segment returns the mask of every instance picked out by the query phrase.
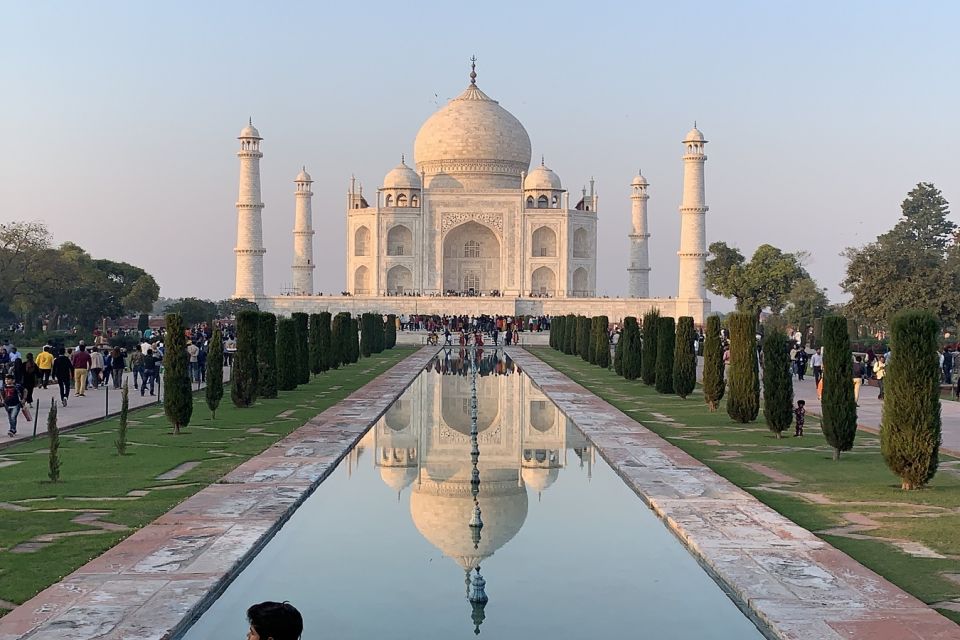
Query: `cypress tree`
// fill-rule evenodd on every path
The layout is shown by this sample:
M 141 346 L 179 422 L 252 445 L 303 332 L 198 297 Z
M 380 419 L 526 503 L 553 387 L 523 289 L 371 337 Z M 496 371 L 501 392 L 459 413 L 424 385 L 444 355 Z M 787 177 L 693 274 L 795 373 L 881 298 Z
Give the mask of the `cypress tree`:
M 361 317 L 360 350 L 362 357 L 370 357 L 373 347 L 374 335 L 373 316 L 369 313 L 363 313 Z
M 697 357 L 694 344 L 695 331 L 693 318 L 689 316 L 683 316 L 678 319 L 673 363 L 673 382 L 674 392 L 682 398 L 686 398 L 696 387 Z
M 568 314 L 565 319 L 564 324 L 564 330 L 565 332 L 563 348 L 564 353 L 570 355 L 575 355 L 576 351 L 577 317 L 572 314 Z
M 594 353 L 596 365 L 605 369 L 610 367 L 610 347 L 608 330 L 609 328 L 609 320 L 607 316 L 599 316 L 596 318 L 597 324 Z
M 576 344 L 577 352 L 584 361 L 589 361 L 591 346 L 590 341 L 592 320 L 584 316 L 578 316 L 577 336 L 577 340 Z
M 640 377 L 642 369 L 642 350 L 640 326 L 636 317 L 629 316 L 625 318 L 622 334 L 620 340 L 623 344 L 622 353 L 622 374 L 625 379 L 630 380 L 635 380 Z
M 857 413 L 853 390 L 852 371 L 852 355 L 846 320 L 843 316 L 827 316 L 822 319 L 822 339 L 824 359 L 823 376 L 823 387 L 821 407 L 821 429 L 827 441 L 834 450 L 833 459 L 839 461 L 841 452 L 852 450 L 857 428 Z
M 236 317 L 236 330 L 237 350 L 234 356 L 231 374 L 231 398 L 235 406 L 242 408 L 252 406 L 256 400 L 257 388 L 257 365 L 256 346 L 257 328 L 259 316 L 257 311 L 245 310 L 238 313 Z
M 396 346 L 397 330 L 396 331 L 397 318 L 395 314 L 388 314 L 385 327 L 385 349 L 391 349 Z
M 673 380 L 674 360 L 676 336 L 676 324 L 673 317 L 662 317 L 658 319 L 657 354 L 655 388 L 659 393 L 669 394 L 674 392 Z
M 340 312 L 333 317 L 332 322 L 331 347 L 330 351 L 331 355 L 330 360 L 331 368 L 336 369 L 348 363 L 349 359 L 348 351 L 349 347 L 349 340 L 347 333 L 350 321 L 349 315 L 345 312 Z
M 746 423 L 754 421 L 759 414 L 759 397 L 758 356 L 756 347 L 755 330 L 756 325 L 755 316 L 751 313 L 738 312 L 729 316 L 730 330 L 730 348 L 729 393 L 727 404 L 728 415 L 737 422 Z
M 185 332 L 182 317 L 178 314 L 167 314 L 165 321 L 166 335 L 163 368 L 163 383 L 166 390 L 164 397 L 164 411 L 176 434 L 189 424 L 193 408 L 193 399 L 188 367 L 189 357 L 186 350 Z
M 708 405 L 711 412 L 716 411 L 719 401 L 723 398 L 726 384 L 724 376 L 723 348 L 721 332 L 721 325 L 719 315 L 708 316 L 705 336 L 704 349 L 703 389 L 705 401 Z
M 598 324 L 599 318 L 595 316 L 591 317 L 588 317 L 589 325 L 589 334 L 587 346 L 587 354 L 586 359 L 589 364 L 596 364 L 596 359 L 597 351 L 596 347 L 598 330 Z
M 385 348 L 386 335 L 385 322 L 382 314 L 378 313 L 374 314 L 375 322 L 375 339 L 373 347 L 373 353 L 382 353 Z
M 298 382 L 298 373 L 296 359 L 298 354 L 296 344 L 297 338 L 295 320 L 288 318 L 280 318 L 277 326 L 276 337 L 276 359 L 279 366 L 277 370 L 277 389 L 285 391 L 290 391 L 296 389 Z
M 310 372 L 315 375 L 322 372 L 321 364 L 322 353 L 320 349 L 320 314 L 310 314 L 309 319 L 309 332 L 308 339 Z
M 138 323 L 137 330 L 142 333 L 146 331 L 149 327 L 149 316 L 145 313 L 141 313 L 138 317 Z
M 922 488 L 933 478 L 938 468 L 941 439 L 940 368 L 936 351 L 938 344 L 938 322 L 934 315 L 926 311 L 904 311 L 893 318 L 891 346 L 894 355 L 886 370 L 881 438 L 881 449 L 888 467 L 900 477 L 902 489 L 907 490 Z
M 785 333 L 778 329 L 770 329 L 763 340 L 763 410 L 765 421 L 769 429 L 780 439 L 782 432 L 790 428 L 793 418 L 793 386 L 790 365 L 788 339 Z
M 552 319 L 550 327 L 549 344 L 550 347 L 556 350 L 558 347 L 557 335 L 563 332 L 562 325 L 563 316 L 560 316 Z
M 119 417 L 118 434 L 118 439 L 114 442 L 118 455 L 123 456 L 126 454 L 128 443 L 127 437 L 128 433 L 129 390 L 128 381 L 125 381 L 121 392 L 121 408 Z
M 223 382 L 223 346 L 222 333 L 220 327 L 215 327 L 210 343 L 207 356 L 205 377 L 206 381 L 205 394 L 206 403 L 211 412 L 211 417 L 215 420 L 215 414 L 224 393 Z
M 319 315 L 319 334 L 318 343 L 320 372 L 325 372 L 331 368 L 332 351 L 331 338 L 331 322 L 332 320 L 330 312 L 321 312 Z
M 276 328 L 277 320 L 274 314 L 266 312 L 260 312 L 257 341 L 258 373 L 258 395 L 264 398 L 277 398 L 277 364 L 276 341 Z
M 59 482 L 62 463 L 59 453 L 60 442 L 58 424 L 58 408 L 54 398 L 51 398 L 51 405 L 47 417 L 47 431 L 49 443 L 48 466 L 48 476 L 53 483 Z
M 309 320 L 308 314 L 302 312 L 298 312 L 291 315 L 295 327 L 296 351 L 295 372 L 296 384 L 306 384 L 310 381 L 308 324 Z
M 658 308 L 647 312 L 644 316 L 641 332 L 642 339 L 641 344 L 642 353 L 641 362 L 641 371 L 640 376 L 643 382 L 648 385 L 653 385 L 656 380 L 656 367 L 658 351 L 657 343 L 659 331 L 658 324 L 660 315 Z
M 613 365 L 615 373 L 619 376 L 623 376 L 623 358 L 624 336 L 623 326 L 621 327 L 614 350 Z
M 359 341 L 359 337 L 360 331 L 359 326 L 359 318 L 354 317 L 350 319 L 348 326 L 349 334 L 350 364 L 358 362 L 360 358 Z

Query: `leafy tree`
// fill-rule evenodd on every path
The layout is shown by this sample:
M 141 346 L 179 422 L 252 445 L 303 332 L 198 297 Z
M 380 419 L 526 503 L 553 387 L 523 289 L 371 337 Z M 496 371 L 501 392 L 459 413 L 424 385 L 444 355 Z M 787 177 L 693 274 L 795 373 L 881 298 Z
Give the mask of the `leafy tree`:
M 595 319 L 597 325 L 594 348 L 595 360 L 594 364 L 605 369 L 610 367 L 610 346 L 608 330 L 609 326 L 609 320 L 607 316 L 599 316 Z
M 278 389 L 278 362 L 276 348 L 277 341 L 276 336 L 277 319 L 274 314 L 266 312 L 259 312 L 257 344 L 258 372 L 258 396 L 265 398 L 276 398 Z
M 121 408 L 119 416 L 118 434 L 118 438 L 114 443 L 119 456 L 125 456 L 128 444 L 127 438 L 128 432 L 129 391 L 129 386 L 127 381 L 125 381 L 121 393 Z
M 672 380 L 674 392 L 682 398 L 686 398 L 696 387 L 697 357 L 694 344 L 695 336 L 694 319 L 689 316 L 683 316 L 678 319 L 676 334 L 675 347 L 673 358 Z
M 279 365 L 277 372 L 277 386 L 279 390 L 288 391 L 296 389 L 298 383 L 297 348 L 296 324 L 294 320 L 287 318 L 280 318 L 277 327 L 276 350 L 277 361 Z
M 165 318 L 166 335 L 164 344 L 165 348 L 163 366 L 163 381 L 166 391 L 164 395 L 164 413 L 173 427 L 174 434 L 178 434 L 189 424 L 193 409 L 193 397 L 188 369 L 189 357 L 186 348 L 185 328 L 182 317 L 175 313 L 168 313 Z
M 370 357 L 372 350 L 372 344 L 374 341 L 374 318 L 372 313 L 363 313 L 361 319 L 360 352 L 363 357 Z
M 395 314 L 388 314 L 385 326 L 385 349 L 391 349 L 396 346 L 397 336 L 397 318 Z
M 941 324 L 956 323 L 960 317 L 960 286 L 960 272 L 950 269 L 952 256 L 957 250 L 957 242 L 950 243 L 957 233 L 957 226 L 948 219 L 950 206 L 933 184 L 921 182 L 908 193 L 901 206 L 901 217 L 893 229 L 877 237 L 875 241 L 859 248 L 848 248 L 844 254 L 848 260 L 846 276 L 841 286 L 853 296 L 848 303 L 848 312 L 879 327 L 887 327 L 891 318 L 901 309 L 925 309 L 935 314 Z
M 839 460 L 841 452 L 852 450 L 857 428 L 857 414 L 852 381 L 852 355 L 846 320 L 841 316 L 828 316 L 823 319 L 823 350 L 824 354 L 821 428 L 827 441 L 834 450 L 833 460 Z
M 781 313 L 789 299 L 789 295 L 798 280 L 809 277 L 801 263 L 806 256 L 802 253 L 787 253 L 769 244 L 759 246 L 748 264 L 739 249 L 729 247 L 725 242 L 713 242 L 709 248 L 711 256 L 706 262 L 706 286 L 712 292 L 723 297 L 736 299 L 737 311 L 751 313 L 757 321 L 762 310 L 768 308 L 775 314 Z
M 224 393 L 223 384 L 223 342 L 221 329 L 217 326 L 213 331 L 208 350 L 205 377 L 206 382 L 205 397 L 207 405 L 211 412 L 211 416 L 214 420 L 216 412 Z
M 576 339 L 578 322 L 577 317 L 573 314 L 569 314 L 565 317 L 564 324 L 564 328 L 565 334 L 564 338 L 563 351 L 565 354 L 572 355 L 576 355 Z
M 728 414 L 735 422 L 746 423 L 756 420 L 759 412 L 759 398 L 758 357 L 755 338 L 756 320 L 752 313 L 739 312 L 729 315 L 730 338 L 729 394 L 726 407 Z
M 323 371 L 322 365 L 323 355 L 320 345 L 321 324 L 320 314 L 310 314 L 309 319 L 309 356 L 310 370 L 312 374 L 317 374 Z
M 290 363 L 294 365 L 296 384 L 306 384 L 310 382 L 308 327 L 309 318 L 307 314 L 302 312 L 296 312 L 291 315 L 295 327 L 296 353 L 296 359 Z
M 763 342 L 763 410 L 766 423 L 771 432 L 779 439 L 782 433 L 790 427 L 793 417 L 793 388 L 787 337 L 781 330 L 771 330 L 766 333 Z
M 894 355 L 887 367 L 884 393 L 885 397 L 881 433 L 881 449 L 887 465 L 901 480 L 902 490 L 922 489 L 934 476 L 938 467 L 941 438 L 940 371 L 936 350 L 938 345 L 938 321 L 930 312 L 912 310 L 903 312 L 893 318 L 891 344 Z
M 241 298 L 229 298 L 216 302 L 216 313 L 218 318 L 236 318 L 241 311 L 259 311 L 258 305 L 254 302 Z
M 640 327 L 636 318 L 632 316 L 629 316 L 624 319 L 623 329 L 620 342 L 623 344 L 622 351 L 623 356 L 622 371 L 623 377 L 628 380 L 636 380 L 641 376 L 643 355 L 642 350 Z
M 674 392 L 673 377 L 676 330 L 674 317 L 660 317 L 658 321 L 657 349 L 656 364 L 655 389 L 660 393 L 669 394 Z
M 656 380 L 658 349 L 659 322 L 660 314 L 658 309 L 654 309 L 644 314 L 642 328 L 642 351 L 640 376 L 643 382 L 648 385 L 654 385 Z
M 318 343 L 320 372 L 325 372 L 331 368 L 332 351 L 331 338 L 331 313 L 322 311 L 319 315 L 319 334 Z
M 51 403 L 47 418 L 47 431 L 49 444 L 48 467 L 48 476 L 53 483 L 59 482 L 60 477 L 60 471 L 62 463 L 59 453 L 60 442 L 58 424 L 58 409 L 54 398 L 51 398 Z
M 199 324 L 203 322 L 211 322 L 217 313 L 217 307 L 213 302 L 192 297 L 188 297 L 178 300 L 167 307 L 167 314 L 177 314 L 181 316 L 183 321 L 186 325 L 192 325 Z
M 705 331 L 703 385 L 704 398 L 711 412 L 717 410 L 719 401 L 723 398 L 726 385 L 724 373 L 723 350 L 720 316 L 713 315 L 708 317 Z
M 258 371 L 257 346 L 256 342 L 259 313 L 251 310 L 246 310 L 239 313 L 236 318 L 236 332 L 237 350 L 234 356 L 231 374 L 231 398 L 235 406 L 242 408 L 253 406 L 257 396 Z
M 826 289 L 820 288 L 812 278 L 807 277 L 798 279 L 788 295 L 788 305 L 784 312 L 785 319 L 794 329 L 799 330 L 805 335 L 807 327 L 811 326 L 816 318 L 822 317 L 827 313 L 829 306 L 829 301 L 826 294 Z

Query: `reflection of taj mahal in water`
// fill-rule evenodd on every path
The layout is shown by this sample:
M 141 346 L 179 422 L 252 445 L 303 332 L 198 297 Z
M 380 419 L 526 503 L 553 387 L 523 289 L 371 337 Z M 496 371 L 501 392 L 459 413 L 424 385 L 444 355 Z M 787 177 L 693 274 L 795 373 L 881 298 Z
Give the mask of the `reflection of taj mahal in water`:
M 471 428 L 471 375 L 468 358 L 460 360 L 448 351 L 430 365 L 439 375 L 420 375 L 368 433 L 360 446 L 373 448 L 377 467 L 385 484 L 399 494 L 410 488 L 410 515 L 417 529 L 430 543 L 461 566 L 467 575 L 517 535 L 525 520 L 528 506 L 528 488 L 539 496 L 553 485 L 561 469 L 572 463 L 591 471 L 593 450 L 579 430 L 504 356 L 491 353 L 480 359 L 477 378 L 477 438 L 479 483 L 476 502 L 482 513 L 482 528 L 476 536 L 470 525 L 474 512 Z M 572 462 L 567 459 L 568 448 L 577 456 Z

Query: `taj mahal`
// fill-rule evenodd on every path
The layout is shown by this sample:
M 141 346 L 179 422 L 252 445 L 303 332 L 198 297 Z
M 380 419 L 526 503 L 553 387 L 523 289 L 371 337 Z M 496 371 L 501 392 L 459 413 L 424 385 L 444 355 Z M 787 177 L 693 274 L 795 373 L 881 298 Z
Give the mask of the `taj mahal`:
M 240 133 L 240 176 L 234 297 L 255 301 L 261 309 L 277 313 L 336 311 L 412 314 L 491 314 L 514 315 L 606 314 L 614 321 L 658 307 L 663 315 L 690 315 L 701 324 L 710 310 L 704 283 L 705 242 L 704 137 L 695 125 L 683 139 L 683 193 L 680 212 L 679 284 L 676 297 L 651 299 L 647 210 L 649 182 L 640 174 L 629 183 L 631 210 L 628 298 L 597 297 L 597 227 L 600 208 L 593 177 L 575 200 L 543 159 L 531 169 L 532 147 L 528 133 L 519 120 L 477 86 L 475 59 L 467 88 L 426 120 L 415 137 L 412 167 L 402 155 L 400 164 L 387 172 L 379 189 L 367 195 L 352 177 L 346 197 L 346 280 L 343 295 L 316 295 L 313 280 L 312 180 L 305 168 L 295 177 L 292 288 L 284 295 L 267 295 L 264 290 L 260 166 L 262 137 L 251 121 Z

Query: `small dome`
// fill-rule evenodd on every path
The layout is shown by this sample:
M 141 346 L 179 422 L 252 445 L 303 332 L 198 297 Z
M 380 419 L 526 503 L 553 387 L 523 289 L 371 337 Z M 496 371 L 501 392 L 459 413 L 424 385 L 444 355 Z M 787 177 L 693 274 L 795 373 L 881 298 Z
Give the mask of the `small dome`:
M 312 182 L 312 179 L 309 173 L 306 172 L 305 167 L 303 167 L 301 171 L 297 176 L 295 180 L 297 182 Z
M 631 183 L 631 186 L 648 186 L 648 182 L 642 174 L 638 173 L 635 177 Z
M 252 125 L 252 118 L 246 127 L 244 127 L 239 136 L 240 139 L 245 138 L 262 139 L 260 135 L 258 130 Z
M 562 188 L 559 176 L 541 162 L 541 165 L 534 168 L 526 177 L 524 183 L 524 189 L 529 190 L 559 190 Z
M 522 477 L 526 486 L 539 493 L 544 491 L 550 487 L 557 479 L 559 472 L 558 468 L 554 467 L 552 468 L 523 468 L 521 472 Z
M 698 129 L 695 124 L 694 127 L 687 133 L 683 142 L 705 142 L 704 136 Z
M 386 174 L 383 183 L 383 188 L 390 189 L 421 189 L 421 183 L 420 176 L 411 168 L 402 162 Z

